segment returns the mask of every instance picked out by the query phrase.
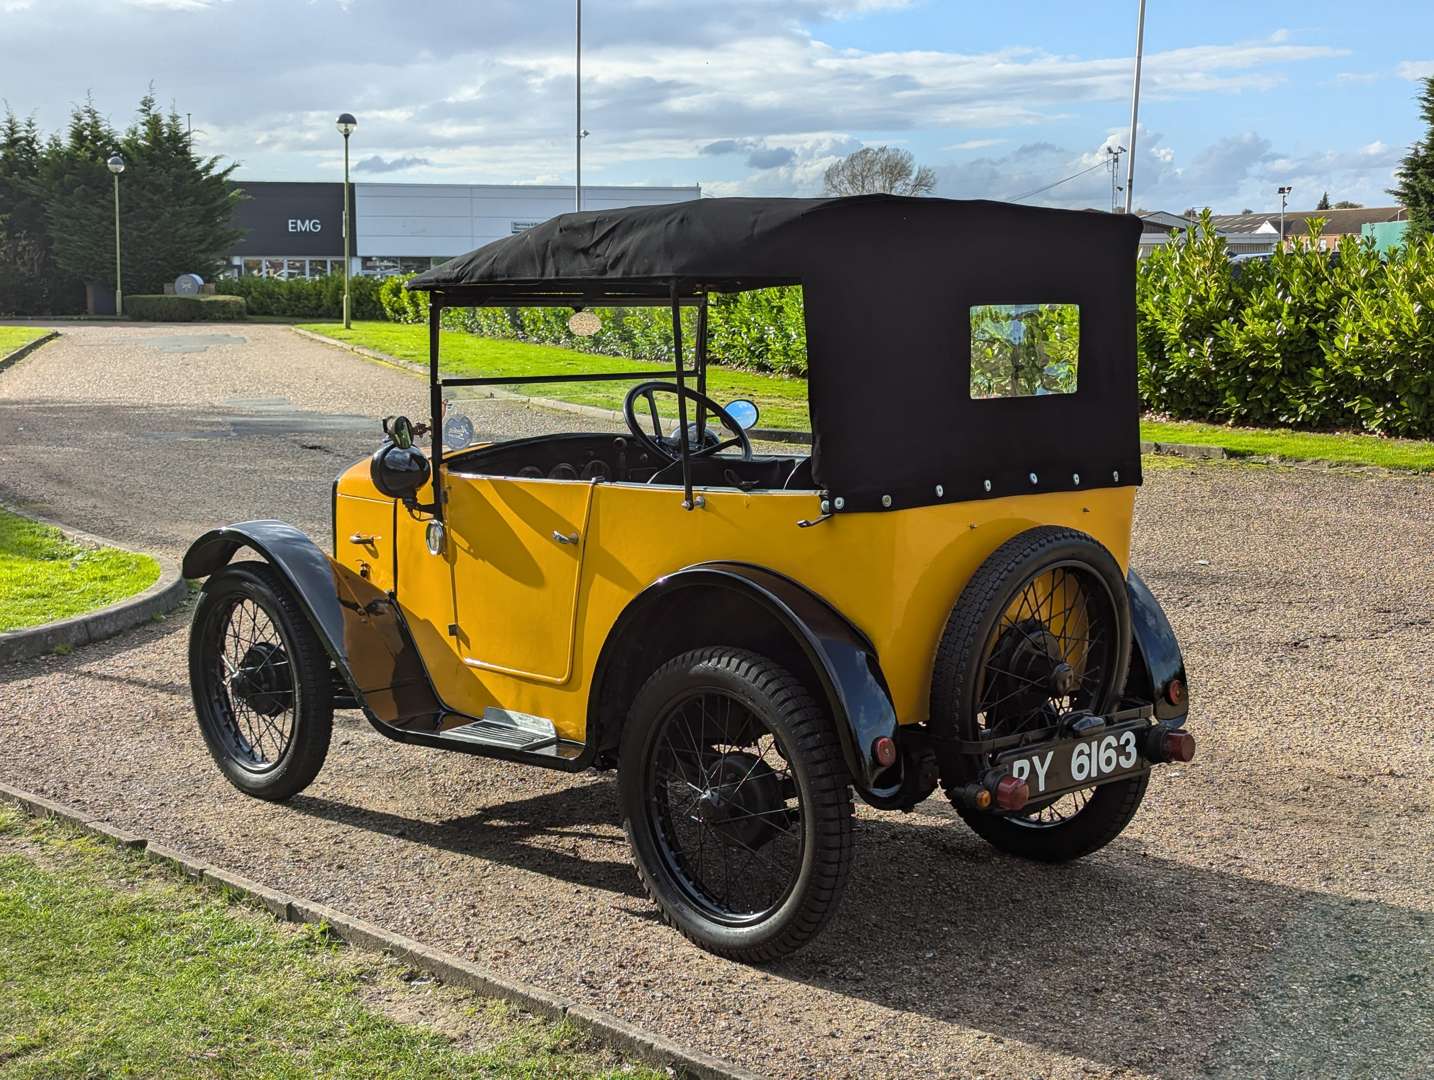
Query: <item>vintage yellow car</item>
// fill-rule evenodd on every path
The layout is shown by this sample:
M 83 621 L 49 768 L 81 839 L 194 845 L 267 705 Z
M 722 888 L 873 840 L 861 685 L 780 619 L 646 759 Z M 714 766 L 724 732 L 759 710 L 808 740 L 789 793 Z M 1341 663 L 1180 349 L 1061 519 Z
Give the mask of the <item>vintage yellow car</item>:
M 407 284 L 430 298 L 430 414 L 425 424 L 386 419 L 382 446 L 334 482 L 332 553 L 281 521 L 249 521 L 205 533 L 185 555 L 185 575 L 208 578 L 194 611 L 189 668 L 201 732 L 221 769 L 244 793 L 283 800 L 312 782 L 328 751 L 333 709 L 361 709 L 382 734 L 399 741 L 563 770 L 616 769 L 622 817 L 642 883 L 670 923 L 701 947 L 755 963 L 785 956 L 815 936 L 837 907 L 853 856 L 853 793 L 878 810 L 909 810 L 940 786 L 967 823 L 1001 851 L 1038 860 L 1073 860 L 1112 841 L 1136 813 L 1154 764 L 1193 757 L 1183 659 L 1164 612 L 1129 565 L 1133 505 L 1141 476 L 1134 320 L 1137 218 L 979 202 L 873 196 L 844 199 L 726 199 L 568 214 L 435 267 Z M 439 352 L 441 312 L 459 307 L 568 308 L 575 333 L 593 328 L 600 307 L 670 309 L 672 368 L 600 376 L 627 381 L 626 433 L 588 431 L 481 444 L 446 399 L 462 387 L 595 379 L 570 373 L 517 379 L 444 377 Z M 802 287 L 808 342 L 812 453 L 764 452 L 752 402 L 721 404 L 706 395 L 708 298 L 768 286 Z

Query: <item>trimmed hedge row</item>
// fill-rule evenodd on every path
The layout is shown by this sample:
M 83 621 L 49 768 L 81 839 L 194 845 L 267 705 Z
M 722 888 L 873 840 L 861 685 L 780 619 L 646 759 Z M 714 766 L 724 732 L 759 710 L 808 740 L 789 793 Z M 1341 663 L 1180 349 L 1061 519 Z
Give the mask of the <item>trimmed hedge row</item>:
M 206 295 L 190 296 L 159 294 L 135 294 L 123 297 L 125 312 L 130 318 L 143 321 L 174 322 L 243 320 L 246 316 L 246 306 L 243 298 L 227 295 Z
M 1307 429 L 1352 429 L 1398 436 L 1434 437 L 1434 238 L 1426 238 L 1382 257 L 1368 245 L 1346 244 L 1335 258 L 1319 250 L 1317 226 L 1292 251 L 1276 253 L 1270 260 L 1232 264 L 1207 215 L 1191 233 L 1158 248 L 1139 264 L 1137 306 L 1140 392 L 1146 408 L 1172 418 Z M 667 308 L 597 309 L 602 329 L 593 337 L 577 338 L 567 328 L 568 309 L 446 309 L 444 327 L 493 337 L 560 345 L 583 351 L 671 363 L 671 318 Z M 800 288 L 780 288 L 712 298 L 708 352 L 714 361 L 736 368 L 800 376 L 806 373 L 805 326 Z M 355 278 L 356 287 L 374 290 L 355 305 L 354 318 L 384 318 L 407 323 L 427 321 L 427 295 L 404 292 L 402 276 L 382 280 Z M 252 280 L 250 312 L 337 318 L 336 301 L 316 311 L 280 295 L 339 281 L 334 277 L 317 283 Z M 695 311 L 684 311 L 687 341 L 695 328 Z
M 1160 247 L 1142 262 L 1139 278 L 1137 330 L 1140 354 L 1140 391 L 1147 408 L 1173 417 L 1248 425 L 1324 429 L 1357 429 L 1394 436 L 1434 437 L 1434 237 L 1425 237 L 1381 258 L 1371 245 L 1341 244 L 1337 258 L 1318 250 L 1318 225 L 1290 252 L 1276 252 L 1271 259 L 1231 265 L 1224 240 L 1215 235 L 1207 213 L 1191 236 Z
M 567 329 L 568 308 L 496 309 L 444 309 L 442 326 L 490 337 L 558 345 L 585 352 L 664 362 L 673 361 L 671 315 L 667 307 L 647 308 L 593 308 L 602 324 L 598 333 L 580 338 Z M 800 288 L 791 287 L 712 297 L 709 315 L 708 356 L 713 362 L 739 369 L 799 376 L 806 374 L 806 332 Z M 387 318 L 404 324 L 428 321 L 428 294 L 406 292 L 402 287 L 407 278 L 395 276 L 384 280 L 377 296 Z M 694 341 L 696 311 L 683 309 L 684 341 Z
M 316 278 L 283 279 L 252 276 L 221 279 L 215 283 L 216 293 L 244 297 L 250 315 L 281 316 L 314 319 L 340 319 L 342 315 L 343 277 L 340 273 Z M 350 280 L 351 319 L 382 320 L 387 316 L 378 300 L 381 283 L 377 278 L 354 275 Z

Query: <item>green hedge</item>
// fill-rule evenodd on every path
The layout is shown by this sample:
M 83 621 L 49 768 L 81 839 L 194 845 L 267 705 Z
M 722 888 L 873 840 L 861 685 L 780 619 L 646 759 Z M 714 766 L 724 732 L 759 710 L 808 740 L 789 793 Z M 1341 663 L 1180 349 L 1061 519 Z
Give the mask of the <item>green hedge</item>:
M 245 298 L 250 315 L 279 316 L 312 319 L 337 319 L 342 318 L 343 274 L 331 274 L 323 277 L 284 279 L 250 276 L 222 279 L 216 282 L 216 292 Z M 352 319 L 380 320 L 387 317 L 378 299 L 382 282 L 377 278 L 355 275 L 350 280 L 351 314 Z
M 152 294 L 136 294 L 123 297 L 125 313 L 131 318 L 144 321 L 173 322 L 243 320 L 246 316 L 245 302 L 242 298 L 226 295 L 187 296 Z
M 1343 244 L 1336 259 L 1318 249 L 1318 226 L 1290 252 L 1277 252 L 1270 260 L 1231 265 L 1224 241 L 1214 234 L 1207 214 L 1192 236 L 1163 245 L 1141 263 L 1137 321 L 1141 396 L 1149 409 L 1172 417 L 1259 426 L 1285 426 L 1307 429 L 1357 429 L 1394 436 L 1434 437 L 1434 236 L 1415 241 L 1383 258 L 1368 244 Z
M 1231 264 L 1225 242 L 1214 232 L 1207 214 L 1190 236 L 1178 236 L 1143 259 L 1138 270 L 1137 317 L 1140 392 L 1146 409 L 1174 418 L 1312 430 L 1350 429 L 1397 436 L 1434 437 L 1434 238 L 1423 238 L 1382 257 L 1368 244 L 1347 243 L 1335 258 L 1319 250 L 1317 225 L 1292 251 L 1276 253 L 1270 260 Z M 488 336 L 562 345 L 579 350 L 671 362 L 670 315 L 664 308 L 598 310 L 603 329 L 592 338 L 576 338 L 566 329 L 567 308 L 510 310 L 445 309 L 443 326 Z M 726 366 L 794 375 L 806 373 L 806 341 L 800 289 L 789 288 L 713 297 L 709 355 Z M 398 277 L 385 280 L 376 296 L 384 317 L 403 323 L 427 320 L 427 295 L 405 293 Z M 685 312 L 689 334 L 695 315 Z
M 664 362 L 673 361 L 670 308 L 594 308 L 603 326 L 595 335 L 581 339 L 567 329 L 570 308 L 495 309 L 444 309 L 443 327 L 493 337 L 564 346 L 578 351 Z M 708 355 L 714 361 L 733 368 L 800 376 L 806 374 L 806 340 L 801 290 L 794 287 L 712 297 L 710 316 Z M 427 294 L 406 292 L 402 287 L 407 277 L 386 278 L 378 293 L 385 317 L 395 322 L 416 323 L 428 320 Z M 685 308 L 683 316 L 685 341 L 694 341 L 696 312 Z

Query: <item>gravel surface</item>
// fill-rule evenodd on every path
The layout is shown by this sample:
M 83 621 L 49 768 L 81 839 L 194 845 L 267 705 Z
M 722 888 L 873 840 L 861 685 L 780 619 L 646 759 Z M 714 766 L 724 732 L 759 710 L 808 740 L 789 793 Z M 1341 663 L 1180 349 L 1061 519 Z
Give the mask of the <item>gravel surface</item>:
M 910 815 L 859 813 L 856 866 L 843 907 L 824 935 L 795 959 L 761 971 L 700 953 L 658 922 L 630 866 L 609 775 L 565 775 L 391 744 L 345 713 L 324 771 L 307 793 L 280 807 L 242 798 L 214 770 L 197 735 L 186 683 L 182 616 L 77 653 L 0 669 L 0 778 L 82 807 L 267 883 L 321 900 L 777 1077 L 904 1076 L 1414 1077 L 1434 1074 L 1434 752 L 1428 729 L 1429 674 L 1434 665 L 1434 480 L 1381 474 L 1152 462 L 1137 508 L 1136 563 L 1168 610 L 1187 652 L 1201 753 L 1190 766 L 1161 768 L 1134 824 L 1108 849 L 1071 867 L 1036 867 L 995 854 L 934 799 Z M 175 555 L 200 528 L 248 516 L 283 516 L 325 538 L 331 475 L 373 446 L 374 435 L 332 421 L 324 435 L 263 431 L 264 396 L 331 417 L 422 410 L 422 382 L 269 327 L 217 328 L 80 327 L 0 377 L 0 410 L 8 424 L 0 493 L 61 520 Z M 479 428 L 500 437 L 585 423 L 506 403 L 488 404 Z M 160 352 L 153 339 L 215 333 L 247 339 L 188 353 Z

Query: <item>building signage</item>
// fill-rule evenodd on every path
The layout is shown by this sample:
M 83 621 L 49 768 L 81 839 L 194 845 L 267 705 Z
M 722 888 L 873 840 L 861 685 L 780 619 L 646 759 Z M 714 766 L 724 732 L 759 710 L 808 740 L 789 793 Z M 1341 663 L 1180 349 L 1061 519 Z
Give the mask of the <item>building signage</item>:
M 245 233 L 243 239 L 230 250 L 232 255 L 255 257 L 278 256 L 294 258 L 339 257 L 343 252 L 343 187 L 341 183 L 279 182 L 239 182 L 244 197 L 235 210 L 233 224 Z M 355 233 L 353 250 L 357 252 L 357 237 Z
M 511 224 L 511 234 L 517 234 L 528 230 L 537 226 L 542 223 L 540 220 L 514 220 Z

